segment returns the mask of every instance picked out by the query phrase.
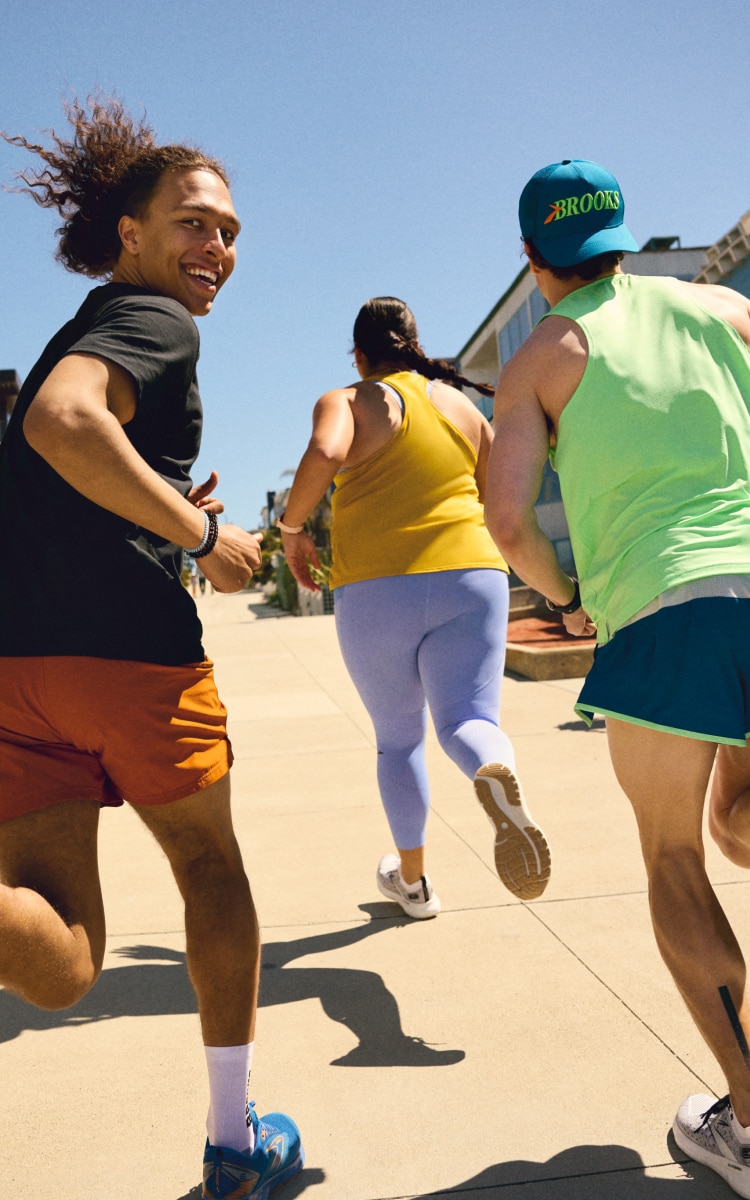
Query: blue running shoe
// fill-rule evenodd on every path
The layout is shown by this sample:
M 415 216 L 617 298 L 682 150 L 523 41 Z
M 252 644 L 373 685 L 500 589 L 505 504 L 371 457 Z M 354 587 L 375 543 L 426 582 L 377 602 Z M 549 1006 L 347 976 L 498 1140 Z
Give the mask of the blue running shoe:
M 283 1113 L 271 1113 L 258 1119 L 252 1101 L 247 1107 L 248 1126 L 253 1128 L 255 1133 L 255 1149 L 251 1155 L 245 1155 L 230 1149 L 206 1144 L 203 1169 L 203 1199 L 208 1200 L 266 1200 L 272 1190 L 287 1182 L 303 1168 L 304 1153 L 297 1125 Z

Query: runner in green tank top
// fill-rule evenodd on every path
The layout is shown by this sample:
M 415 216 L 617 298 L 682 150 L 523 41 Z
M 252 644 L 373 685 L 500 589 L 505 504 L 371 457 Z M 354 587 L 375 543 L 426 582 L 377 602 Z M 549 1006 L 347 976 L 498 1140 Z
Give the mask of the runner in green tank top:
M 502 372 L 496 395 L 494 440 L 488 468 L 485 521 L 511 568 L 564 615 L 565 626 L 576 635 L 597 630 L 599 648 L 577 705 L 583 716 L 604 713 L 614 771 L 635 810 L 648 877 L 652 919 L 660 951 L 697 1025 L 727 1077 L 729 1095 L 716 1103 L 708 1094 L 688 1098 L 673 1122 L 676 1141 L 687 1154 L 717 1171 L 739 1195 L 750 1196 L 750 1007 L 745 996 L 746 964 L 705 871 L 701 818 L 713 769 L 708 828 L 724 854 L 735 864 L 750 868 L 750 502 L 750 303 L 727 288 L 621 274 L 622 252 L 638 248 L 624 223 L 624 207 L 618 183 L 608 171 L 586 160 L 566 160 L 538 171 L 522 192 L 519 213 L 525 250 L 540 290 L 553 307 Z M 534 507 L 545 462 L 550 453 L 558 470 L 580 584 L 561 571 L 551 544 L 538 527 Z

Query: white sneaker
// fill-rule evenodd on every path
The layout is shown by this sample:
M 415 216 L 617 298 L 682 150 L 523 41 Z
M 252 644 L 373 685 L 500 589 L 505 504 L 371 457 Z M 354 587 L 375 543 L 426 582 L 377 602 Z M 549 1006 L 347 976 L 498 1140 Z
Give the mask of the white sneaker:
M 735 1131 L 731 1104 L 728 1096 L 716 1101 L 712 1096 L 705 1094 L 695 1094 L 686 1099 L 677 1111 L 673 1126 L 673 1133 L 678 1146 L 693 1159 L 717 1172 L 738 1195 L 750 1199 L 750 1141 L 741 1140 Z
M 481 766 L 474 779 L 475 793 L 495 829 L 495 865 L 500 880 L 515 896 L 524 901 L 538 898 L 546 887 L 550 877 L 551 865 L 550 851 L 543 833 L 536 825 L 526 807 L 519 782 L 510 768 L 500 763 L 492 763 Z
M 436 916 L 441 910 L 440 900 L 434 892 L 428 876 L 422 876 L 421 880 L 412 884 L 406 884 L 401 877 L 399 857 L 395 854 L 387 854 L 380 861 L 376 875 L 376 883 L 381 893 L 388 899 L 397 903 L 409 917 L 423 919 Z

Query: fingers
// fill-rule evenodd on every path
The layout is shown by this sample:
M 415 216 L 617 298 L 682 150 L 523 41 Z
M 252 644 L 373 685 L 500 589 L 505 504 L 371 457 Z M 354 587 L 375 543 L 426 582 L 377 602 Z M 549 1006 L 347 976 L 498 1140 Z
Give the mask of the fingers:
M 567 632 L 574 636 L 581 637 L 588 637 L 593 636 L 596 632 L 596 626 L 584 609 L 580 608 L 573 613 L 563 615 L 563 622 Z
M 292 574 L 298 583 L 308 590 L 316 592 L 322 590 L 311 576 L 309 566 L 306 558 L 291 558 L 287 557 L 287 564 Z M 315 554 L 314 566 L 320 566 Z M 309 557 L 313 559 L 313 553 Z
M 248 535 L 249 539 L 248 550 L 248 560 L 251 564 L 252 570 L 258 569 L 262 562 L 261 539 L 253 535 Z
M 315 544 L 311 536 L 305 532 L 293 535 L 285 534 L 282 530 L 282 543 L 287 564 L 292 574 L 298 583 L 308 590 L 315 592 L 321 591 L 321 587 L 313 578 L 310 572 L 310 566 L 321 570 L 321 565 Z
M 190 502 L 199 507 L 205 507 L 200 502 L 204 500 L 214 489 L 218 483 L 219 477 L 217 471 L 212 471 L 208 479 L 201 484 L 194 486 L 187 495 Z M 223 511 L 223 507 L 219 511 Z M 214 511 L 210 508 L 209 511 Z
M 202 570 L 218 592 L 232 592 L 241 590 L 262 563 L 261 539 L 260 535 L 251 535 L 237 526 L 229 524 L 219 525 L 219 535 L 213 551 L 202 560 Z
M 218 515 L 224 512 L 224 503 L 215 498 L 206 498 L 192 501 L 198 509 Z

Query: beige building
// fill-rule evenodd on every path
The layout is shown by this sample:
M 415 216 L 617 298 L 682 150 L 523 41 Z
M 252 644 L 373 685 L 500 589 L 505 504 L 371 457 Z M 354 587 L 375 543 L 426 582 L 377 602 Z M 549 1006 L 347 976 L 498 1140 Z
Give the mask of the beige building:
M 695 278 L 695 282 L 717 284 L 731 287 L 750 298 L 750 209 L 733 228 L 707 251 L 705 265 Z

